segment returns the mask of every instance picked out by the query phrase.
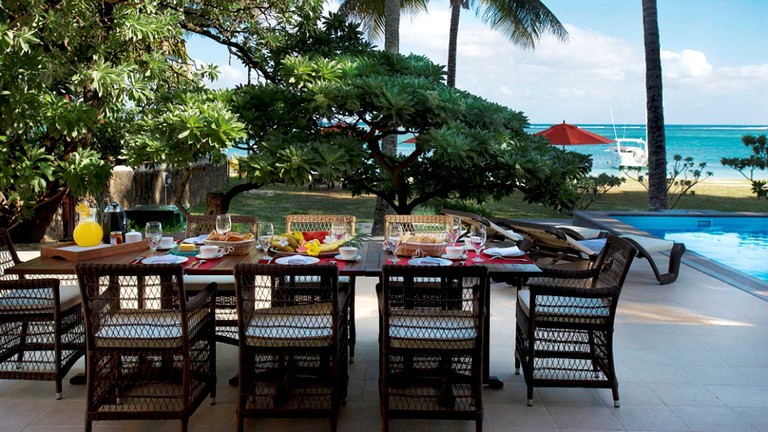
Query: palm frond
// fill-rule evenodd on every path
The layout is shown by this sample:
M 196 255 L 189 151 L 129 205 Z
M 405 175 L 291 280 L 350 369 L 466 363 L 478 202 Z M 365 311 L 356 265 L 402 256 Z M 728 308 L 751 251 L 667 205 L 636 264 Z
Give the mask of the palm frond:
M 481 0 L 476 3 L 475 13 L 492 28 L 499 31 L 512 43 L 526 49 L 533 49 L 544 33 L 548 32 L 552 34 L 558 39 L 564 42 L 568 40 L 568 32 L 556 16 L 539 0 Z

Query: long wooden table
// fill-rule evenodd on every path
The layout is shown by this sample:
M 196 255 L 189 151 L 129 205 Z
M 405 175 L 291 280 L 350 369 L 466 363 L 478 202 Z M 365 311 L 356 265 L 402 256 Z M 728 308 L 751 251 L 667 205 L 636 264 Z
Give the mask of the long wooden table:
M 340 267 L 340 275 L 355 276 L 381 277 L 381 267 L 387 262 L 388 253 L 383 250 L 379 242 L 364 242 L 360 251 L 361 259 L 357 261 L 347 261 Z M 6 273 L 22 275 L 43 275 L 74 274 L 76 262 L 61 259 L 45 257 L 38 257 L 6 269 Z M 267 262 L 262 251 L 255 249 L 246 255 L 229 255 L 217 260 L 214 266 L 201 268 L 186 268 L 185 273 L 192 275 L 233 275 L 235 266 L 239 263 L 248 263 Z M 513 263 L 487 260 L 483 263 L 475 264 L 487 267 L 492 278 L 503 280 L 509 283 L 519 282 L 522 278 L 538 275 L 541 271 L 535 264 Z M 149 255 L 149 249 L 141 253 L 129 253 L 104 257 L 86 262 L 129 264 L 135 262 L 138 257 Z M 489 364 L 489 338 L 485 338 L 484 345 L 484 373 L 485 381 L 491 388 L 499 388 L 503 386 L 503 382 L 496 377 L 490 376 L 488 368 Z M 489 334 L 490 324 L 490 289 L 486 286 L 486 295 L 489 307 L 485 316 L 486 334 Z M 401 257 L 400 262 L 405 263 L 406 259 Z M 355 293 L 351 293 L 353 300 Z

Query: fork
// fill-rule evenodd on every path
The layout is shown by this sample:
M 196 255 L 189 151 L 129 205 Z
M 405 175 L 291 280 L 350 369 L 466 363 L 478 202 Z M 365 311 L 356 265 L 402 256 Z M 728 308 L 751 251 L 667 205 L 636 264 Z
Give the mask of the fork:
M 195 269 L 199 268 L 202 264 L 206 263 L 206 260 L 202 259 L 201 259 L 197 261 L 190 267 L 194 269 Z

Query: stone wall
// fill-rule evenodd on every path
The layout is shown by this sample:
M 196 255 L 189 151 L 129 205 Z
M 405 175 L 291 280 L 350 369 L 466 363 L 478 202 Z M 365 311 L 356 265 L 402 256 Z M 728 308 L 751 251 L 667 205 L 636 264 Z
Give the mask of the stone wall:
M 182 174 L 180 170 L 166 170 L 164 166 L 153 168 L 140 168 L 134 169 L 123 166 L 113 168 L 109 185 L 109 189 L 96 196 L 99 210 L 103 210 L 105 199 L 116 201 L 125 209 L 142 204 L 160 205 L 173 203 Z M 226 164 L 220 165 L 213 165 L 206 163 L 199 163 L 193 172 L 184 195 L 184 206 L 189 207 L 201 203 L 206 203 L 206 193 L 220 189 L 226 185 L 228 178 L 228 168 Z M 64 212 L 73 210 L 74 205 L 63 206 L 59 210 L 47 232 L 45 240 L 57 240 L 71 238 L 71 227 L 66 227 Z M 170 177 L 169 184 L 165 187 L 165 177 Z M 77 219 L 72 215 L 73 220 Z

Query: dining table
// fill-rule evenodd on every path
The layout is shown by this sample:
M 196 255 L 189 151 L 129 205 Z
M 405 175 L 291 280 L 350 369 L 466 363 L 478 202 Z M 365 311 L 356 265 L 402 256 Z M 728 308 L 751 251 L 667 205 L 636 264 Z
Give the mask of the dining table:
M 333 255 L 320 257 L 319 263 L 331 263 L 339 267 L 339 274 L 349 276 L 380 277 L 383 264 L 407 265 L 410 260 L 406 257 L 399 257 L 397 263 L 393 263 L 387 259 L 393 255 L 384 249 L 381 242 L 367 241 L 360 245 L 359 258 L 352 260 L 335 259 Z M 483 262 L 474 262 L 475 252 L 468 251 L 466 258 L 452 261 L 451 265 L 481 265 L 488 268 L 490 279 L 503 281 L 520 287 L 522 279 L 540 274 L 541 270 L 527 256 L 513 257 L 496 257 L 484 256 Z M 258 263 L 276 265 L 278 256 L 271 250 L 267 256 L 261 249 L 255 248 L 248 253 L 241 255 L 228 254 L 216 259 L 201 259 L 190 255 L 184 263 L 186 275 L 233 275 L 235 266 L 240 263 Z M 51 275 L 74 274 L 77 262 L 56 257 L 47 257 L 39 256 L 6 269 L 6 274 L 29 275 Z M 105 256 L 82 262 L 113 264 L 131 264 L 142 265 L 143 258 L 154 255 L 148 250 Z M 485 338 L 483 347 L 484 361 L 484 381 L 490 388 L 502 388 L 504 383 L 498 378 L 489 374 L 490 343 L 489 338 Z M 486 297 L 488 304 L 485 316 L 486 334 L 489 334 L 491 297 L 490 286 L 486 286 Z M 168 251 L 158 251 L 155 255 L 160 256 L 168 253 Z M 355 293 L 350 293 L 353 300 Z

